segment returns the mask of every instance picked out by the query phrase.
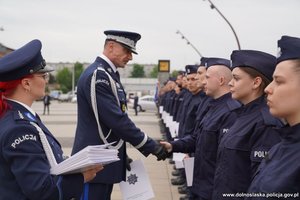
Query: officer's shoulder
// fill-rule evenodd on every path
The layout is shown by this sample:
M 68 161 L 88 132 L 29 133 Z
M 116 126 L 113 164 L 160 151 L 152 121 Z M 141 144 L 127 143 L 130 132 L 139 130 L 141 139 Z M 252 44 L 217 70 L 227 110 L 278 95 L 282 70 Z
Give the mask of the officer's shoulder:
M 261 108 L 260 111 L 261 114 L 265 124 L 267 125 L 276 126 L 282 126 L 282 122 L 278 119 L 272 116 L 270 112 L 268 107 L 266 106 L 265 106 Z
M 21 133 L 19 134 L 24 134 L 24 132 L 28 132 L 26 131 L 33 132 L 31 131 L 35 129 L 34 128 L 30 123 L 31 120 L 26 115 L 26 113 L 24 113 L 19 110 L 14 110 L 16 111 L 7 111 L 9 112 L 5 115 L 3 117 L 1 120 L 1 125 L 0 123 L 1 128 L 1 132 L 4 134 L 7 133 L 12 136 L 13 132 L 15 134 Z

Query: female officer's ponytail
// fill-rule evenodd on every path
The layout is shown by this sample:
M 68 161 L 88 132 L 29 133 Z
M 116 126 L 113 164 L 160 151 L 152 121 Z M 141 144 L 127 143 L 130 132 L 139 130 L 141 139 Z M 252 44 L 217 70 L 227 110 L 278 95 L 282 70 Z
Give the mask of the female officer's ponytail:
M 22 80 L 18 79 L 20 80 L 16 80 L 5 82 L 0 82 L 0 118 L 9 108 L 9 106 L 5 98 L 4 97 L 5 95 L 10 93 L 12 89 L 16 88 L 19 83 L 20 85 L 20 81 Z

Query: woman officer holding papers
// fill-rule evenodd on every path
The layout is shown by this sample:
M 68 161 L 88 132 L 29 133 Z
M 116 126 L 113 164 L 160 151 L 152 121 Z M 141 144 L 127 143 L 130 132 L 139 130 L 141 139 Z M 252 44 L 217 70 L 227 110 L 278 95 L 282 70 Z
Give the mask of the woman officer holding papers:
M 24 46 L 5 56 L 0 59 L 0 200 L 43 200 L 80 199 L 83 186 L 84 183 L 93 179 L 98 171 L 102 169 L 102 165 L 96 165 L 81 173 L 66 175 L 51 175 L 50 170 L 53 163 L 59 163 L 63 161 L 62 151 L 59 143 L 41 121 L 38 115 L 32 110 L 31 106 L 35 100 L 39 99 L 44 96 L 45 86 L 47 82 L 48 72 L 53 71 L 46 65 L 41 53 L 41 42 L 38 40 L 33 40 Z

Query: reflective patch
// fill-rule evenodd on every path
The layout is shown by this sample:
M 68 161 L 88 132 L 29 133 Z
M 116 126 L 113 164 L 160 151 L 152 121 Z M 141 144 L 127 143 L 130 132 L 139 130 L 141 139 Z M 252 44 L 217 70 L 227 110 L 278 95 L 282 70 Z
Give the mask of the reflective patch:
M 268 153 L 268 151 L 254 151 L 253 154 L 254 154 L 253 157 L 256 158 L 264 158 Z
M 30 120 L 35 121 L 36 120 L 34 116 L 30 113 L 25 113 L 25 114 Z
M 227 133 L 229 129 L 227 128 L 223 128 L 222 132 L 225 133 Z
M 26 134 L 24 135 L 19 137 L 15 139 L 15 140 L 11 145 L 11 147 L 16 148 L 16 146 L 27 140 L 30 140 L 37 141 L 37 139 L 35 135 L 30 134 Z
M 100 80 L 96 80 L 95 84 L 96 82 L 96 84 L 101 83 L 103 83 L 109 86 L 109 84 L 108 80 L 102 79 L 98 79 Z

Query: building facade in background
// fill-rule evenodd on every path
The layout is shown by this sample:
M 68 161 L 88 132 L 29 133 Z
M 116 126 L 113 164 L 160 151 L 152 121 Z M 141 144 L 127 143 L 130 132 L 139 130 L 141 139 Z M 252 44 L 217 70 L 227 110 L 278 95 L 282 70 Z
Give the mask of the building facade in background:
M 14 51 L 14 49 L 7 47 L 0 43 L 0 58 L 13 51 Z

